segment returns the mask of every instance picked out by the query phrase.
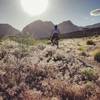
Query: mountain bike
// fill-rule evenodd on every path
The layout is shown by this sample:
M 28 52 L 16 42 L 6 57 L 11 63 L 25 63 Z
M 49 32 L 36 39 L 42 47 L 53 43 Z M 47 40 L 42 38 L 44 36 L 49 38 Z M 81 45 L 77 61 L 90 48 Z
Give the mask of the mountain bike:
M 59 41 L 58 37 L 54 37 L 53 39 L 52 37 L 51 43 L 53 46 L 57 46 L 58 49 Z

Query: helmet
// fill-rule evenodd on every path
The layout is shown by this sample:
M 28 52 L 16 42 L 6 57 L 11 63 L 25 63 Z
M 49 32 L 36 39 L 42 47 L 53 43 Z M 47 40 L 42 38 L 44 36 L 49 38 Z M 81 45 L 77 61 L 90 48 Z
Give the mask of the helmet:
M 58 25 L 53 26 L 55 27 L 56 30 L 58 27 Z

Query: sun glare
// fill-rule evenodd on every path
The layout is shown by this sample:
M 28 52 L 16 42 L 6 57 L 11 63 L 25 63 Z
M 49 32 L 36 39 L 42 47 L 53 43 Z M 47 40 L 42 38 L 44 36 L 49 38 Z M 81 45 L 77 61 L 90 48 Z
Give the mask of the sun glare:
M 21 0 L 21 4 L 23 8 L 23 10 L 27 13 L 32 16 L 36 16 L 41 14 L 45 12 L 48 6 L 48 0 Z

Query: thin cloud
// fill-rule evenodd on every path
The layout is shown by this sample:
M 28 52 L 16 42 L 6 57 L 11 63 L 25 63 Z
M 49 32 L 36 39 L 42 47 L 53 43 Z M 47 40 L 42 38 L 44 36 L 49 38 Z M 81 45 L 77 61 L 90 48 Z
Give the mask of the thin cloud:
M 91 16 L 100 16 L 100 9 L 96 9 L 92 11 L 90 13 Z

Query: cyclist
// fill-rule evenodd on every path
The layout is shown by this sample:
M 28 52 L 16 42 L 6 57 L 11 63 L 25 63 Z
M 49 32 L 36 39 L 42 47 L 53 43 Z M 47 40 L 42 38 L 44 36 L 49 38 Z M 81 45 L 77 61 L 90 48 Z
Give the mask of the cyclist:
M 55 25 L 53 30 L 52 33 L 51 38 L 51 42 L 53 46 L 56 45 L 57 45 L 57 48 L 59 48 L 59 40 L 60 30 L 59 30 L 57 25 Z

